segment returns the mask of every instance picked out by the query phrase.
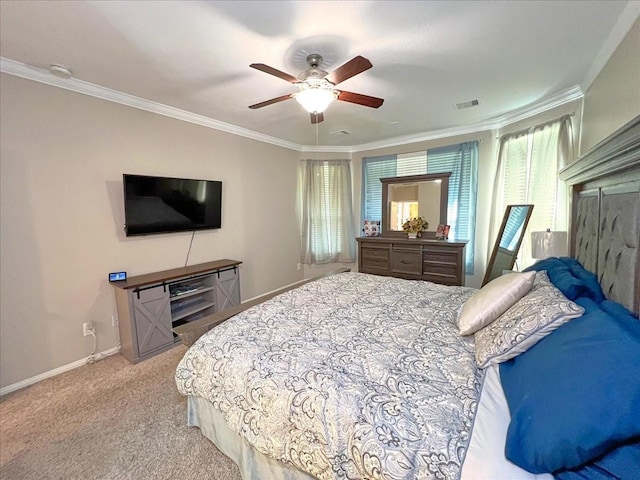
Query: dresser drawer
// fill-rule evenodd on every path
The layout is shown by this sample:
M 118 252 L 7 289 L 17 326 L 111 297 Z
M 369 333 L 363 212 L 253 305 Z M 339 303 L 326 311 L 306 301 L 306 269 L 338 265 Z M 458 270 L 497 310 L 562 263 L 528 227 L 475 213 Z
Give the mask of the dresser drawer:
M 429 272 L 424 272 L 422 276 L 423 280 L 444 285 L 455 285 L 459 286 L 463 283 L 459 280 L 458 275 L 441 274 Z
M 422 270 L 421 266 L 422 262 L 422 251 L 420 245 L 416 248 L 407 247 L 405 248 L 394 248 L 392 254 L 392 271 L 395 273 L 399 273 L 415 275 L 422 275 Z
M 451 285 L 461 285 L 464 283 L 463 264 L 464 264 L 463 253 L 464 249 L 423 247 L 423 260 L 422 264 L 423 272 L 423 276 L 426 280 L 442 284 Z
M 364 271 L 369 269 L 376 270 L 388 270 L 389 268 L 390 245 L 386 245 L 367 246 L 362 246 L 360 253 L 360 269 Z
M 425 263 L 430 262 L 440 264 L 447 264 L 455 266 L 459 264 L 459 261 L 461 257 L 461 250 L 450 249 L 442 248 L 439 249 L 431 247 L 423 247 L 423 259 Z

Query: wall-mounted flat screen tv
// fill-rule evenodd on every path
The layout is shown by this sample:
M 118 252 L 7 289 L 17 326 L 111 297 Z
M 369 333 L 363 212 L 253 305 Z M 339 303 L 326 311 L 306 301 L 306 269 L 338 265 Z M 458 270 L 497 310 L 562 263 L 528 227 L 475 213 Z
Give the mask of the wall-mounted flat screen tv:
M 125 221 L 125 231 L 127 236 L 221 228 L 222 182 L 218 181 L 123 174 Z

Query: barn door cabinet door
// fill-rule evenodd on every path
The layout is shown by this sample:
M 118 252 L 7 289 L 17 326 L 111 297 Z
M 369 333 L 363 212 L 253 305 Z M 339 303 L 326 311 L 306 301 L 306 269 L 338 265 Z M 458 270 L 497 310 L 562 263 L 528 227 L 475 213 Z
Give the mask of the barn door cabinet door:
M 230 307 L 235 306 L 240 304 L 240 293 L 239 272 L 238 268 L 234 267 L 226 270 L 221 270 L 216 273 L 215 278 L 216 301 L 217 311 L 225 310 Z
M 173 333 L 171 329 L 172 323 L 169 292 L 167 288 L 163 288 L 163 286 L 156 287 L 138 291 L 132 295 L 132 301 L 135 320 L 135 327 L 137 339 L 138 352 L 139 356 L 143 356 L 157 349 L 173 343 L 174 339 Z

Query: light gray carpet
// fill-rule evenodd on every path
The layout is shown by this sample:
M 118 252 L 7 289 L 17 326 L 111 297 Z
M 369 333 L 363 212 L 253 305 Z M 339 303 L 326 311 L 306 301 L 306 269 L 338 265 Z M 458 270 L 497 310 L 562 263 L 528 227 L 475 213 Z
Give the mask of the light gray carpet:
M 0 478 L 4 480 L 23 479 L 196 479 L 241 480 L 237 467 L 194 427 L 186 427 L 186 398 L 178 394 L 174 381 L 175 367 L 187 349 L 181 345 L 169 351 L 136 365 L 130 365 L 121 355 L 115 355 L 4 396 L 0 401 Z

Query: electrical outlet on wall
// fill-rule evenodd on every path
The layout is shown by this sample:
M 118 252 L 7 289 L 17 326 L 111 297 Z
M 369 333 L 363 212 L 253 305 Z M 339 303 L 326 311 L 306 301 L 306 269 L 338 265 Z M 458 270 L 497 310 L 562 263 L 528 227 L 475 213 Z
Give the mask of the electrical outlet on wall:
M 90 333 L 95 333 L 94 327 L 94 323 L 92 322 L 86 322 L 84 323 L 83 324 L 83 334 L 84 336 L 88 336 L 92 334 Z
M 111 318 L 112 322 L 112 327 L 117 327 L 118 325 L 118 317 L 115 313 Z

